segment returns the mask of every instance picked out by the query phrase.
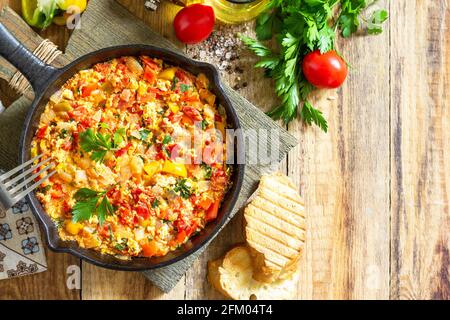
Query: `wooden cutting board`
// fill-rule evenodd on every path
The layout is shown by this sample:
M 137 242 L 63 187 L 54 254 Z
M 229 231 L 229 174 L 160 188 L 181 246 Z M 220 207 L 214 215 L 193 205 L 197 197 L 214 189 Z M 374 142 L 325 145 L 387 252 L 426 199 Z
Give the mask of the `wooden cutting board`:
M 117 2 L 106 0 L 91 1 L 83 16 L 81 28 L 74 31 L 67 46 L 65 55 L 60 56 L 55 63 L 60 66 L 82 55 L 101 48 L 121 44 L 149 44 L 179 51 L 175 45 L 156 33 L 130 13 Z M 259 129 L 276 130 L 279 140 L 279 148 L 278 161 L 282 160 L 286 155 L 297 143 L 294 137 L 268 117 L 260 110 L 225 84 L 225 89 L 237 112 L 244 129 L 254 129 L 256 133 Z M 198 257 L 207 247 L 209 243 L 196 253 L 173 265 L 152 271 L 144 272 L 145 276 L 154 284 L 165 292 L 170 291 L 177 283 Z M 10 10 L 5 10 L 0 17 L 0 21 L 5 23 L 24 44 L 33 49 L 40 43 L 41 39 L 25 25 L 17 15 Z M 271 165 L 247 165 L 245 179 L 241 193 L 230 219 L 234 216 L 254 190 L 262 174 L 271 170 Z M 13 118 L 16 122 L 8 126 L 14 132 L 0 133 L 0 140 L 10 136 L 19 135 L 23 115 L 16 116 L 10 110 L 9 121 Z M 4 154 L 2 148 L 8 148 L 7 154 L 12 154 L 6 160 L 15 159 L 17 154 L 13 145 L 1 143 L 0 154 Z M 14 72 L 10 66 L 0 63 L 0 76 L 7 78 Z M 247 146 L 256 145 L 258 141 L 255 134 L 248 134 L 247 139 Z M 21 108 L 14 108 L 23 113 L 24 100 L 22 98 L 20 102 Z M 267 142 L 268 147 L 274 143 L 269 134 Z M 247 152 L 247 157 L 252 156 Z

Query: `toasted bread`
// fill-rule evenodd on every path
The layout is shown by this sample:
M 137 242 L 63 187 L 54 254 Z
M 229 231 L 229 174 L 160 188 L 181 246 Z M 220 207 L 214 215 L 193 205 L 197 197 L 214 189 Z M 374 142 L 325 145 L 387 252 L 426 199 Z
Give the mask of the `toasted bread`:
M 284 280 L 280 280 L 270 284 L 263 283 L 253 279 L 253 268 L 252 259 L 249 249 L 245 246 L 239 246 L 232 249 L 222 258 L 208 263 L 208 279 L 213 286 L 227 297 L 237 300 L 277 300 L 290 299 L 294 297 L 299 276 L 298 273 L 292 275 L 288 278 Z
M 253 278 L 259 281 L 269 283 L 286 278 L 296 271 L 298 262 L 302 253 L 306 236 L 306 221 L 304 211 L 304 204 L 295 186 L 289 178 L 280 173 L 270 174 L 261 178 L 260 184 L 251 201 L 247 206 L 244 213 L 245 221 L 245 235 L 253 258 L 254 270 Z

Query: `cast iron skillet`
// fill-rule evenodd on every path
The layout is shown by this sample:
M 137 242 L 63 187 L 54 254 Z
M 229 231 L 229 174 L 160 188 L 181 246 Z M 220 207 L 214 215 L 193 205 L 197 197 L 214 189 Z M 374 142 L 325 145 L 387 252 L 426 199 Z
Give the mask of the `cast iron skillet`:
M 121 56 L 132 56 L 147 55 L 151 57 L 158 58 L 172 65 L 180 67 L 194 74 L 204 73 L 209 79 L 211 83 L 211 90 L 217 97 L 218 101 L 225 109 L 227 114 L 229 127 L 236 129 L 240 128 L 238 117 L 230 101 L 225 94 L 219 80 L 219 76 L 215 67 L 209 64 L 195 61 L 166 49 L 145 45 L 133 45 L 110 47 L 93 52 L 79 58 L 63 68 L 57 69 L 42 62 L 30 52 L 13 37 L 0 22 L 0 54 L 17 68 L 30 81 L 35 93 L 35 98 L 25 120 L 24 127 L 20 143 L 20 162 L 22 163 L 30 159 L 30 145 L 38 124 L 41 115 L 50 96 L 78 71 L 88 68 L 97 63 Z M 165 257 L 145 258 L 134 258 L 130 260 L 121 260 L 109 255 L 103 255 L 93 250 L 80 248 L 75 242 L 62 241 L 59 237 L 57 228 L 32 192 L 27 198 L 33 212 L 43 225 L 48 245 L 53 251 L 70 253 L 82 259 L 99 266 L 116 270 L 135 271 L 149 270 L 172 264 L 195 252 L 210 239 L 217 234 L 231 213 L 239 194 L 243 181 L 245 165 L 241 164 L 233 164 L 232 186 L 224 199 L 216 220 L 208 224 L 201 233 L 175 251 L 168 253 Z M 237 135 L 235 145 L 243 142 L 242 135 Z

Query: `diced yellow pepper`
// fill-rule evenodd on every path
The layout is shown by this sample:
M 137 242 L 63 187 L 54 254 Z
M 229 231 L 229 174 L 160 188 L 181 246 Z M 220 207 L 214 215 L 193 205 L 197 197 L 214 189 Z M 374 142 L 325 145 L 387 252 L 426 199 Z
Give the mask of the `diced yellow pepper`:
M 138 94 L 140 96 L 142 96 L 146 94 L 148 89 L 148 87 L 144 81 L 140 81 L 139 83 Z
M 172 102 L 168 102 L 167 104 L 169 108 L 173 113 L 177 113 L 180 109 L 180 108 L 176 103 Z
M 169 160 L 164 161 L 164 165 L 162 171 L 168 173 L 182 177 L 187 177 L 187 170 L 184 164 L 176 163 L 173 162 Z
M 158 78 L 165 80 L 169 80 L 171 81 L 174 79 L 177 68 L 175 67 L 170 67 L 172 68 L 168 68 L 159 73 Z
M 38 151 L 36 146 L 33 146 L 31 149 L 31 157 L 33 158 L 37 156 L 38 155 Z
M 71 221 L 67 221 L 66 225 L 65 223 L 65 228 L 67 232 L 74 236 L 78 234 L 83 229 L 83 225 L 79 223 L 75 223 Z
M 162 170 L 162 163 L 159 161 L 152 161 L 144 166 L 144 170 L 147 174 L 150 177 L 159 172 Z

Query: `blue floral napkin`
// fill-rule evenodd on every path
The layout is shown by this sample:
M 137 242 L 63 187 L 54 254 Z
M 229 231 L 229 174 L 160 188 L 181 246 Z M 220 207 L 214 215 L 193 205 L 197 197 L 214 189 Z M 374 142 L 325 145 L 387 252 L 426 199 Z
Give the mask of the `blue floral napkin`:
M 5 212 L 0 209 L 0 280 L 10 278 L 37 273 L 47 270 L 47 266 L 44 249 L 40 234 L 39 225 L 32 213 L 26 201 L 20 201 L 12 208 Z

